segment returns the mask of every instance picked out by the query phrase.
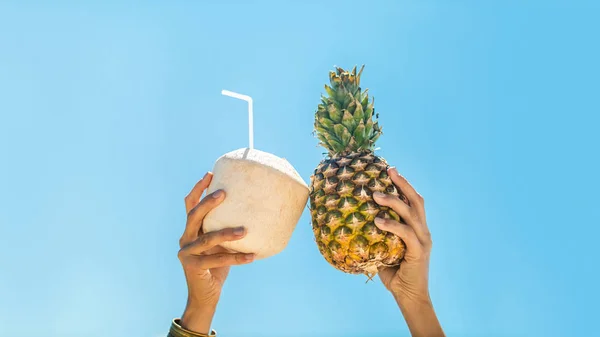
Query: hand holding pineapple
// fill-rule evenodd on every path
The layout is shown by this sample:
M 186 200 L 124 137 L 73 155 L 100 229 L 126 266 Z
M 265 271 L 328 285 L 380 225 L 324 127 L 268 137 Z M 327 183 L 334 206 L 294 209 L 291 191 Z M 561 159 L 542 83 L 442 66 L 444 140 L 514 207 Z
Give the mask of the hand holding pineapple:
M 362 90 L 360 82 L 364 66 L 358 72 L 355 66 L 350 72 L 339 67 L 329 73 L 329 85 L 325 85 L 326 94 L 322 96 L 315 113 L 314 123 L 315 133 L 323 147 L 327 150 L 327 156 L 319 163 L 311 177 L 310 210 L 315 241 L 320 252 L 327 262 L 338 270 L 350 274 L 365 274 L 370 279 L 378 273 L 385 287 L 392 292 L 405 318 L 413 336 L 444 336 L 430 301 L 428 287 L 429 254 L 431 249 L 431 239 L 426 223 L 423 200 L 408 182 L 389 166 L 386 160 L 375 153 L 375 144 L 382 132 L 372 98 L 368 94 L 368 89 Z
M 254 258 L 254 254 L 230 253 L 219 245 L 225 242 L 238 240 L 244 237 L 246 233 L 245 228 L 229 228 L 202 234 L 202 225 L 204 217 L 224 200 L 226 192 L 217 190 L 201 200 L 201 196 L 210 184 L 212 177 L 212 173 L 207 173 L 204 178 L 197 183 L 185 199 L 185 204 L 187 215 L 187 221 L 185 230 L 180 240 L 180 249 L 178 256 L 183 267 L 188 287 L 188 299 L 185 311 L 181 319 L 182 327 L 194 331 L 207 334 L 219 299 L 222 287 L 228 275 L 230 266 L 251 263 Z
M 378 192 L 374 193 L 374 199 L 379 205 L 389 207 L 393 210 L 406 222 L 402 223 L 393 219 L 375 218 L 374 224 L 382 230 L 395 234 L 403 240 L 407 246 L 403 261 L 398 267 L 380 268 L 379 275 L 386 288 L 393 293 L 395 297 L 405 297 L 409 299 L 420 300 L 428 299 L 428 274 L 429 258 L 432 245 L 431 235 L 427 226 L 423 199 L 408 182 L 405 178 L 400 175 L 395 168 L 388 169 L 388 175 L 394 183 L 406 197 L 406 202 L 395 196 Z
M 405 178 L 400 175 L 395 168 L 388 169 L 388 174 L 395 185 L 407 199 L 403 200 L 395 196 L 376 192 L 373 196 L 375 201 L 380 205 L 389 207 L 403 219 L 404 223 L 391 219 L 375 218 L 375 225 L 382 230 L 397 235 L 406 245 L 406 251 L 399 267 L 380 267 L 378 274 L 383 284 L 393 295 L 403 314 L 409 328 L 413 336 L 445 336 L 434 310 L 429 294 L 429 284 L 428 280 L 430 256 L 432 245 L 431 235 L 426 222 L 426 216 L 423 199 L 408 182 Z

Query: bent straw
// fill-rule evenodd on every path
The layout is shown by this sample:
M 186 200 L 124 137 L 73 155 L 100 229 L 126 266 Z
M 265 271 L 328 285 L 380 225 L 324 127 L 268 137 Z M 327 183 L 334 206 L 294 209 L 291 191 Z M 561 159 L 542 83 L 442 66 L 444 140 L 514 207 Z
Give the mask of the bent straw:
M 253 149 L 254 145 L 253 138 L 253 101 L 251 97 L 246 95 L 244 95 L 226 90 L 222 90 L 223 95 L 239 99 L 248 102 L 248 120 L 249 126 L 248 124 L 249 130 L 249 149 Z

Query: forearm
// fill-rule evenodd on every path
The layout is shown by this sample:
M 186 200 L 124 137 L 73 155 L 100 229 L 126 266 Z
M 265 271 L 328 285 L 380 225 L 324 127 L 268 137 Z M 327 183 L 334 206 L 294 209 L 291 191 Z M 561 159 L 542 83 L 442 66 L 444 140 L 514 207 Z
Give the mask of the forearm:
M 446 337 L 439 322 L 434 310 L 433 305 L 429 297 L 421 300 L 411 299 L 395 296 L 396 301 L 405 319 L 412 336 L 415 337 Z

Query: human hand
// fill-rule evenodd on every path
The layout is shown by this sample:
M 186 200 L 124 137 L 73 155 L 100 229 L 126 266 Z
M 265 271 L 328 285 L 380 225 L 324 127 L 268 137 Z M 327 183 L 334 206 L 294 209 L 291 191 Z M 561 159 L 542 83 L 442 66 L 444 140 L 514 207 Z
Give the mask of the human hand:
M 389 219 L 375 218 L 375 224 L 382 230 L 390 232 L 400 237 L 406 243 L 406 252 L 403 260 L 398 267 L 381 268 L 378 274 L 383 284 L 393 295 L 405 318 L 413 336 L 445 336 L 434 312 L 429 293 L 429 285 L 428 281 L 430 256 L 432 245 L 431 235 L 427 225 L 423 198 L 415 190 L 404 177 L 400 176 L 396 169 L 388 169 L 388 174 L 392 181 L 405 197 L 401 199 L 395 196 L 379 193 L 374 193 L 374 198 L 377 203 L 383 206 L 387 206 L 394 210 L 404 221 L 403 223 Z
M 397 197 L 388 194 L 374 193 L 374 199 L 380 205 L 390 207 L 404 220 L 404 224 L 392 219 L 375 218 L 375 223 L 380 229 L 390 232 L 402 238 L 406 245 L 406 251 L 404 259 L 399 267 L 391 268 L 384 268 L 379 271 L 380 279 L 387 289 L 396 297 L 406 297 L 417 300 L 429 297 L 428 283 L 429 258 L 432 245 L 431 235 L 427 227 L 423 198 L 418 194 L 405 178 L 399 175 L 396 169 L 388 169 L 388 175 L 396 186 L 406 198 L 407 202 Z
M 188 298 L 186 307 L 181 319 L 181 326 L 186 329 L 205 334 L 209 333 L 210 327 L 220 296 L 223 285 L 228 275 L 230 266 L 251 263 L 254 258 L 254 254 L 232 253 L 218 245 L 226 241 L 238 240 L 246 236 L 246 230 L 242 228 L 228 228 L 204 234 L 202 230 L 202 225 L 204 217 L 224 200 L 226 192 L 219 190 L 207 195 L 201 200 L 202 195 L 209 185 L 212 179 L 212 173 L 208 172 L 193 188 L 185 198 L 185 204 L 187 215 L 187 221 L 185 230 L 179 242 L 180 246 L 178 257 L 183 267 L 188 289 Z

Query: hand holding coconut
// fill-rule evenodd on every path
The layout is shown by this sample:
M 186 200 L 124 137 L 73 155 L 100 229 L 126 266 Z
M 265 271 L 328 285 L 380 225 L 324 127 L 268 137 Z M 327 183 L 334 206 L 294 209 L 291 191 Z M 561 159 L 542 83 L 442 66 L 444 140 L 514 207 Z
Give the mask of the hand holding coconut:
M 216 161 L 213 172 L 208 174 L 196 185 L 185 199 L 187 218 L 186 230 L 180 240 L 179 258 L 183 266 L 188 287 L 188 302 L 178 328 L 174 322 L 176 332 L 181 328 L 191 331 L 207 334 L 219 299 L 222 287 L 232 265 L 245 264 L 255 260 L 268 258 L 279 253 L 285 249 L 297 224 L 308 199 L 309 189 L 307 185 L 289 162 L 270 153 L 254 149 L 253 132 L 253 110 L 251 97 L 223 89 L 222 94 L 248 102 L 249 134 L 249 147 L 225 153 Z M 206 189 L 207 196 L 203 199 L 199 200 Z M 229 198 L 225 201 L 225 192 L 229 193 Z
M 178 256 L 183 267 L 188 287 L 188 299 L 185 311 L 181 319 L 181 326 L 189 330 L 207 334 L 220 296 L 222 287 L 228 275 L 231 265 L 247 264 L 253 261 L 255 254 L 231 253 L 220 246 L 226 242 L 239 240 L 245 236 L 246 231 L 243 227 L 233 228 L 226 228 L 203 234 L 202 227 L 205 216 L 225 199 L 225 192 L 221 190 L 208 194 L 201 200 L 202 195 L 211 183 L 213 173 L 207 173 L 204 178 L 197 183 L 185 199 L 187 218 L 186 228 L 180 240 L 180 248 Z

